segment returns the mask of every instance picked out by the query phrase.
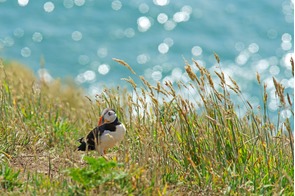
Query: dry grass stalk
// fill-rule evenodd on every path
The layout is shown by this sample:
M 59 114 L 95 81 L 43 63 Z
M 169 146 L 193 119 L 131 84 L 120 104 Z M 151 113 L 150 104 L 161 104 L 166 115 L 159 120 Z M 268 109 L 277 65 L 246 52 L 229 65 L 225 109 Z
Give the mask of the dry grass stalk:
M 218 63 L 219 64 L 220 63 L 220 59 L 218 55 L 215 53 L 214 52 L 214 56 Z
M 135 71 L 131 68 L 129 64 L 128 64 L 124 61 L 120 59 L 113 58 L 113 60 L 119 63 L 127 68 L 135 75 L 136 75 Z
M 264 87 L 264 99 L 263 100 L 265 104 L 267 101 L 268 95 L 266 89 L 267 89 L 267 85 L 265 82 Z
M 253 108 L 249 101 L 246 101 L 250 108 L 253 109 Z
M 176 93 L 171 82 L 172 81 L 165 81 L 165 84 L 168 88 L 169 86 L 170 92 L 167 92 L 174 97 L 176 97 Z
M 192 81 L 195 81 L 197 78 L 196 74 L 192 71 L 191 66 L 187 65 L 186 64 L 185 69 L 188 74 L 188 75 Z
M 289 93 L 287 93 L 287 97 L 289 105 L 292 107 L 292 103 Z
M 196 66 L 200 71 L 202 68 L 198 63 L 197 61 L 193 59 L 193 61 Z
M 294 61 L 292 57 L 291 56 L 290 63 L 291 61 L 292 72 L 293 78 L 294 76 Z
M 256 74 L 256 78 L 258 82 L 258 84 L 261 84 L 260 75 L 257 71 Z
M 219 126 L 223 126 L 218 122 L 216 121 L 218 120 L 211 118 L 213 117 L 207 116 L 209 115 L 204 116 L 216 125 Z
M 281 105 L 282 103 L 284 107 L 286 105 L 284 95 L 284 91 L 285 89 L 282 84 L 278 83 L 274 77 L 273 76 L 273 81 L 276 91 L 276 93 L 279 98 Z
M 213 80 L 212 79 L 211 75 L 208 71 L 206 74 L 206 76 L 209 82 L 209 86 L 210 85 L 212 89 L 215 89 Z
M 129 76 L 129 78 L 122 78 L 120 79 L 126 81 L 131 84 L 134 89 L 135 90 L 137 86 L 133 79 Z
M 168 92 L 161 87 L 161 86 L 157 84 L 157 87 L 153 86 L 151 86 L 152 88 L 153 89 L 157 91 L 159 93 L 161 93 L 167 97 L 168 96 Z
M 239 94 L 241 92 L 239 90 L 235 88 L 230 85 L 227 85 L 228 87 L 236 93 Z
M 239 94 L 241 92 L 239 87 L 235 80 L 233 79 L 229 76 L 229 78 L 233 84 L 234 84 L 235 88 L 238 92 Z M 236 92 L 236 91 L 235 90 L 235 92 Z
M 224 75 L 222 71 L 221 74 L 216 71 L 214 71 L 219 78 L 220 78 L 221 82 L 222 85 L 226 84 L 224 77 Z

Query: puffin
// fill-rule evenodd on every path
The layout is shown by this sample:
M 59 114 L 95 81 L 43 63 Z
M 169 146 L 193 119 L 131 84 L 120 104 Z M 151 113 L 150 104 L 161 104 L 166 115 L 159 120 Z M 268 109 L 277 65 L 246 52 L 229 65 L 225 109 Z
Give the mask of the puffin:
M 99 119 L 98 126 L 91 130 L 86 137 L 86 138 L 83 137 L 77 140 L 80 142 L 80 146 L 78 146 L 77 150 L 82 151 L 95 150 L 99 152 L 102 157 L 105 154 L 107 149 L 114 147 L 114 146 L 122 141 L 126 132 L 126 129 L 124 125 L 119 121 L 115 111 L 114 109 L 113 109 L 108 108 L 104 109 L 100 118 Z

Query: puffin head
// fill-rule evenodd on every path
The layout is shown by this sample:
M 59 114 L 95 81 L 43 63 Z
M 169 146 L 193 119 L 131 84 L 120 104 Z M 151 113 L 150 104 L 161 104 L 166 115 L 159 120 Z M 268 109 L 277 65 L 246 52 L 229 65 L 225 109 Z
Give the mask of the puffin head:
M 98 127 L 99 126 L 103 124 L 107 124 L 111 123 L 115 121 L 117 117 L 116 113 L 113 109 L 107 108 L 105 109 L 104 109 L 98 123 Z

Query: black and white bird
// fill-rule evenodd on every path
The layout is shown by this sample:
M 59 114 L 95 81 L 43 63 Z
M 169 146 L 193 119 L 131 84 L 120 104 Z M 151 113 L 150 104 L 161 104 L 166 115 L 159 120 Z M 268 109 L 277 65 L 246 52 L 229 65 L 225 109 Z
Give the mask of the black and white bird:
M 78 141 L 82 144 L 78 147 L 78 151 L 97 150 L 101 155 L 105 154 L 107 149 L 114 147 L 114 146 L 122 141 L 126 132 L 126 128 L 125 127 L 118 119 L 115 110 L 108 108 L 107 108 L 103 110 L 103 111 L 98 123 L 98 126 L 96 127 L 91 131 L 89 133 L 86 138 L 86 139 L 82 137 Z

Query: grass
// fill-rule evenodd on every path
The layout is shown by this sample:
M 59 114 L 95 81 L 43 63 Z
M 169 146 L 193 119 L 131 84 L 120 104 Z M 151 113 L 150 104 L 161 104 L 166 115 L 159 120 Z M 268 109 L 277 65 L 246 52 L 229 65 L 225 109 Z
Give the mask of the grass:
M 257 82 L 261 87 L 262 92 L 261 99 L 262 106 L 257 110 L 244 97 L 237 83 L 225 75 L 220 68 L 211 73 L 195 61 L 191 65 L 185 61 L 185 69 L 191 81 L 187 83 L 180 82 L 176 84 L 169 83 L 152 85 L 142 77 L 137 75 L 127 63 L 118 59 L 113 59 L 131 71 L 131 77 L 123 79 L 134 89 L 129 91 L 120 88 L 106 89 L 94 98 L 85 97 L 82 91 L 72 85 L 64 85 L 57 80 L 49 84 L 35 77 L 30 71 L 14 62 L 1 63 L 0 74 L 0 160 L 1 164 L 0 179 L 0 194 L 17 195 L 23 194 L 34 195 L 111 195 L 115 194 L 130 195 L 286 195 L 294 195 L 294 177 L 293 130 L 291 126 L 293 120 L 293 97 L 284 92 L 284 88 L 275 78 L 273 79 L 279 106 L 276 123 L 270 120 L 267 107 L 268 99 L 267 86 L 261 83 L 259 74 L 257 74 Z M 96 152 L 83 153 L 74 151 L 78 144 L 76 139 L 83 135 L 96 125 L 99 114 L 106 107 L 115 108 L 120 119 L 127 127 L 127 134 L 123 142 L 117 147 L 110 150 L 106 160 L 98 156 Z M 280 112 L 287 109 L 292 112 L 291 119 L 280 119 Z M 245 115 L 239 116 L 241 106 L 247 109 Z M 240 106 L 235 104 L 235 99 L 240 99 L 244 105 Z M 140 80 L 142 84 L 136 84 L 133 80 Z M 219 82 L 213 82 L 213 78 L 218 78 Z M 183 92 L 189 89 L 187 97 Z M 215 55 L 217 62 L 220 63 L 219 57 Z M 291 59 L 292 69 L 295 65 Z

